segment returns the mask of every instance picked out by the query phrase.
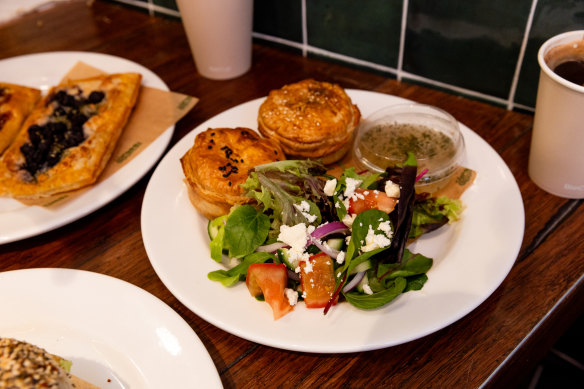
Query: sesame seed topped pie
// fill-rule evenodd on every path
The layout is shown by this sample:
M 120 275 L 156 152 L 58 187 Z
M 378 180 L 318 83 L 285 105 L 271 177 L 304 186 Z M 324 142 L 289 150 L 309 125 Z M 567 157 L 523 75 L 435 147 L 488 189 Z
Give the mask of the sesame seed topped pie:
M 280 89 L 272 90 L 264 102 L 260 105 L 258 116 L 258 127 L 261 134 L 278 142 L 288 158 L 303 158 L 320 159 L 325 165 L 340 160 L 350 147 L 353 133 L 359 122 L 361 116 L 358 107 L 353 104 L 343 88 L 335 84 L 308 79 L 292 84 L 286 85 Z
M 9 196 L 20 199 L 36 199 L 80 188 L 94 183 L 107 163 L 135 104 L 140 90 L 141 75 L 137 73 L 120 73 L 100 76 L 68 82 L 52 88 L 38 104 L 24 123 L 15 140 L 2 157 L 0 161 L 0 195 Z
M 261 164 L 285 159 L 283 152 L 277 144 L 271 140 L 262 138 L 254 131 L 247 128 L 240 127 L 236 128 L 211 128 L 197 135 L 193 146 L 181 159 L 182 168 L 190 188 L 191 200 L 196 209 L 206 217 L 211 219 L 228 213 L 233 205 L 248 203 L 253 199 L 245 196 L 240 185 L 246 181 L 250 170 L 254 167 Z

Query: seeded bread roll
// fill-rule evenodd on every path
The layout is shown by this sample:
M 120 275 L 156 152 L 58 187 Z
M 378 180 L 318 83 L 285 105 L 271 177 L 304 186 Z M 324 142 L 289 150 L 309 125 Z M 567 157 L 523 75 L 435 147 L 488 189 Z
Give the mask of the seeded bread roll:
M 255 166 L 284 159 L 284 155 L 280 147 L 273 141 L 261 138 L 255 131 L 247 128 L 211 128 L 197 135 L 193 146 L 180 160 L 190 191 L 191 201 L 197 210 L 210 220 L 228 213 L 233 205 L 248 203 L 252 199 L 243 195 L 243 190 L 239 185 L 244 183 L 248 177 L 249 171 Z
M 350 98 L 339 85 L 309 79 L 296 83 L 287 85 L 280 89 L 271 91 L 260 107 L 258 115 L 258 127 L 261 134 L 278 142 L 288 158 L 293 159 L 307 158 L 320 160 L 325 164 L 329 164 L 341 159 L 351 146 L 353 133 L 359 122 L 361 115 L 357 106 L 352 103 Z
M 58 358 L 50 354 L 45 350 L 41 348 L 28 343 L 9 338 L 0 338 L 0 389 L 37 388 L 45 388 L 64 389 L 75 388 L 68 373 L 59 364 Z
M 44 349 L 26 342 L 10 338 L 0 338 L 0 389 L 35 389 L 40 388 L 63 389 L 99 389 L 98 387 L 87 382 L 82 379 L 71 374 L 63 367 L 68 362 L 60 357 L 49 353 Z

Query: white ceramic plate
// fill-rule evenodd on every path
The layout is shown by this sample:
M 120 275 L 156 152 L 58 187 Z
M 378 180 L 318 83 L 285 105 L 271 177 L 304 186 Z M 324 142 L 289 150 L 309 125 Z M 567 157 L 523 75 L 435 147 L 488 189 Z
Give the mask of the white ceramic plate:
M 514 263 L 522 241 L 524 228 L 523 202 L 516 182 L 507 166 L 495 151 L 473 131 L 461 125 L 467 148 L 466 166 L 479 172 L 476 181 L 464 194 L 462 199 L 466 206 L 462 219 L 454 225 L 438 230 L 419 240 L 414 250 L 434 258 L 434 265 L 428 274 L 429 280 L 421 291 L 404 294 L 385 307 L 371 311 L 358 310 L 347 303 L 337 305 L 324 317 L 321 309 L 307 309 L 300 303 L 293 312 L 274 322 L 269 306 L 252 298 L 243 283 L 231 288 L 208 280 L 206 274 L 220 267 L 209 256 L 207 222 L 190 204 L 179 159 L 192 145 L 196 134 L 210 127 L 246 126 L 255 129 L 259 105 L 265 99 L 257 99 L 228 110 L 205 122 L 182 139 L 170 150 L 157 167 L 147 187 L 142 208 L 142 233 L 148 256 L 156 272 L 172 293 L 185 305 L 202 318 L 230 333 L 265 345 L 297 351 L 329 353 L 351 352 L 375 349 L 396 345 L 419 338 L 443 328 L 466 315 L 489 297 L 505 278 Z M 349 90 L 348 94 L 359 107 L 364 117 L 382 107 L 408 101 L 394 96 L 359 90 Z
M 190 327 L 178 314 L 156 297 L 133 285 L 118 279 L 92 272 L 68 269 L 28 269 L 0 273 L 0 337 L 11 337 L 30 342 L 73 362 L 71 373 L 102 388 L 221 388 L 222 384 L 214 364 L 205 347 Z
M 168 146 L 175 127 L 171 126 L 144 150 L 121 169 L 107 179 L 95 185 L 81 196 L 55 209 L 48 209 L 37 206 L 26 206 L 16 200 L 0 197 L 0 244 L 16 241 L 49 231 L 74 221 L 100 208 L 127 190 L 148 172 L 160 158 Z M 166 84 L 154 73 L 141 65 L 119 57 L 89 52 L 51 52 L 46 53 L 27 55 L 0 60 L 0 81 L 9 82 L 37 88 L 45 92 L 52 86 L 58 83 L 67 72 L 80 60 L 106 72 L 140 72 L 143 76 L 143 85 L 168 91 Z

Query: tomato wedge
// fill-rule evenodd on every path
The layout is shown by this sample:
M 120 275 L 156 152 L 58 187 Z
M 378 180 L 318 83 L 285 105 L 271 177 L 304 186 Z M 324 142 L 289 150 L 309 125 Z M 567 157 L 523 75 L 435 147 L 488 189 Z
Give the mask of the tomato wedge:
M 336 287 L 334 272 L 333 259 L 324 253 L 319 253 L 308 257 L 309 265 L 304 260 L 299 263 L 301 271 L 300 276 L 302 288 L 304 292 L 304 301 L 307 308 L 321 308 L 326 306 L 334 292 Z M 333 303 L 334 306 L 338 300 L 338 296 Z
M 359 188 L 354 190 L 357 196 L 352 196 L 349 200 L 349 212 L 352 214 L 358 214 L 370 209 L 377 209 L 389 214 L 389 213 L 393 211 L 397 203 L 397 198 L 390 197 L 384 192 L 376 190 L 371 190 Z
M 246 285 L 251 295 L 255 297 L 263 295 L 266 302 L 270 305 L 273 312 L 274 321 L 292 311 L 294 307 L 290 305 L 285 293 L 288 279 L 286 266 L 282 264 L 268 263 L 261 263 L 259 264 L 253 264 L 249 266 L 246 277 Z

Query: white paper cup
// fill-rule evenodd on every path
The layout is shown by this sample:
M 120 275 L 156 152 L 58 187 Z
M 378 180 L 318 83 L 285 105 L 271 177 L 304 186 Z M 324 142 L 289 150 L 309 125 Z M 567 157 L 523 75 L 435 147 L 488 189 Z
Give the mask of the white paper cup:
M 252 43 L 253 0 L 176 0 L 197 70 L 202 76 L 210 79 L 223 80 L 235 78 L 247 72 L 251 68 Z
M 577 199 L 584 198 L 584 87 L 571 82 L 554 73 L 553 68 L 559 63 L 564 62 L 563 58 L 584 60 L 584 30 L 569 32 L 553 37 L 544 43 L 538 53 L 538 61 L 541 69 L 537 96 L 528 169 L 529 176 L 539 187 L 550 193 L 561 197 Z

